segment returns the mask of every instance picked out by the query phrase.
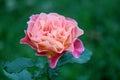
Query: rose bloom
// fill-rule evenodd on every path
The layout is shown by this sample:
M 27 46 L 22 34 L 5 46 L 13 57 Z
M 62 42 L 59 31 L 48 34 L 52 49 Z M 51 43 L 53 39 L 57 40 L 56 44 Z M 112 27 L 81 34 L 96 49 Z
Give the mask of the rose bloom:
M 50 13 L 48 14 L 42 13 L 34 15 L 31 16 L 29 21 L 27 22 L 28 26 L 27 30 L 25 30 L 25 32 L 26 36 L 22 39 L 19 41 L 23 44 L 27 44 L 36 50 L 36 55 L 40 56 L 44 56 L 48 58 L 50 62 L 50 66 L 51 68 L 55 68 L 59 58 L 66 52 L 70 52 L 75 58 L 79 58 L 79 57 L 84 50 L 84 47 L 81 41 L 81 40 L 78 39 L 78 36 L 81 36 L 83 34 L 83 30 L 79 28 L 76 21 L 70 18 L 67 18 L 63 16 L 56 13 Z

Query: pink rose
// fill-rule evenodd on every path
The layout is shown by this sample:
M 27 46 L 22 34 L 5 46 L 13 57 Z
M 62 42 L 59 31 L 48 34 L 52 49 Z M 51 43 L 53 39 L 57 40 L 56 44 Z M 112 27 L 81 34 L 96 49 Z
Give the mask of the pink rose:
M 76 21 L 72 19 L 68 18 L 66 18 L 63 16 L 56 13 L 50 13 L 48 14 L 42 13 L 40 14 L 32 15 L 27 23 L 28 23 L 28 27 L 25 31 L 26 36 L 22 39 L 19 41 L 23 44 L 27 44 L 36 50 L 38 52 L 35 54 L 42 56 L 46 56 L 50 61 L 50 67 L 53 68 L 55 67 L 58 60 L 65 52 L 71 52 L 74 57 L 77 58 L 79 57 L 84 50 L 84 47 L 81 41 L 77 37 L 83 34 L 83 30 L 79 28 Z

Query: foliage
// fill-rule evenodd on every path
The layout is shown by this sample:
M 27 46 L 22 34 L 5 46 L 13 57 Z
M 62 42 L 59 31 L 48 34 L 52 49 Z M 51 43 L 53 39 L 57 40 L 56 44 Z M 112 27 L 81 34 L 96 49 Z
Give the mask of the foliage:
M 32 59 L 24 58 L 19 58 L 11 62 L 6 62 L 8 63 L 4 64 L 4 69 L 3 71 L 6 76 L 13 80 L 26 80 L 41 79 L 41 78 L 43 75 L 44 73 L 48 79 L 49 80 L 53 80 L 60 79 L 59 70 L 60 70 L 60 66 L 62 66 L 68 63 L 76 63 L 74 62 L 81 64 L 86 62 L 90 59 L 91 55 L 91 52 L 89 50 L 85 49 L 85 50 L 79 58 L 74 58 L 74 57 L 69 54 L 71 53 L 66 53 L 61 59 L 60 57 L 60 61 L 58 65 L 55 69 L 51 69 L 48 67 L 47 66 L 48 62 L 43 58 L 38 58 L 37 62 L 33 62 Z M 34 71 L 35 72 L 33 76 L 31 74 L 27 69 L 29 67 L 34 67 L 32 66 L 37 67 L 38 67 L 38 71 L 36 67 Z M 45 67 L 40 67 L 43 66 Z M 39 60 L 39 64 L 38 62 Z
M 19 58 L 14 61 L 10 63 L 10 62 L 5 63 L 4 65 L 5 67 L 3 68 L 7 69 L 5 70 L 11 73 L 15 73 L 19 72 L 28 67 L 32 67 L 34 65 L 34 61 L 33 63 L 31 59 L 23 58 Z

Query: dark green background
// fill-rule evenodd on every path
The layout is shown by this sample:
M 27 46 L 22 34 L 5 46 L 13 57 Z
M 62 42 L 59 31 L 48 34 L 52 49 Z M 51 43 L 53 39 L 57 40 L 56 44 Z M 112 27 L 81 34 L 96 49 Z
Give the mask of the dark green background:
M 120 53 L 120 4 L 120 0 L 0 0 L 0 64 L 0 80 L 9 80 L 3 75 L 2 68 L 2 64 L 6 61 L 11 61 L 19 57 L 23 57 L 34 58 L 37 56 L 34 56 L 35 51 L 28 46 L 26 45 L 22 45 L 19 43 L 20 39 L 24 37 L 24 32 L 23 32 L 27 27 L 27 26 L 26 22 L 29 20 L 29 16 L 43 12 L 47 13 L 54 12 L 58 13 L 67 17 L 71 17 L 77 21 L 79 26 L 84 30 L 84 35 L 79 38 L 83 41 L 83 42 L 85 46 L 93 52 L 93 55 L 90 61 L 86 63 L 81 65 L 79 64 L 68 64 L 61 68 L 61 76 L 66 80 L 120 80 L 120 57 L 119 59 Z

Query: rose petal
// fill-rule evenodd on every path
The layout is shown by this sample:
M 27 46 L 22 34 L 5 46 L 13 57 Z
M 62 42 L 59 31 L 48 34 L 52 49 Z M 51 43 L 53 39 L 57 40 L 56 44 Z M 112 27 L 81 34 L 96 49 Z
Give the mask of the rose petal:
M 29 18 L 31 19 L 29 20 L 36 21 L 37 17 L 38 19 L 39 14 L 35 14 L 37 15 L 33 15 Z
M 51 68 L 55 68 L 57 63 L 59 59 L 63 54 L 64 53 L 59 54 L 58 52 L 56 55 L 57 56 L 54 56 L 49 59 L 50 61 L 50 66 Z
M 79 57 L 84 50 L 84 47 L 81 41 L 82 40 L 76 39 L 74 43 L 74 51 L 72 53 L 75 58 L 79 58 Z
M 51 52 L 39 52 L 41 53 L 37 52 L 36 55 L 39 56 L 45 56 L 49 59 L 50 63 L 50 67 L 53 68 L 55 68 L 57 63 L 60 58 L 65 52 L 61 53 L 62 54 L 56 53 L 48 54 Z
M 85 33 L 84 32 L 84 31 L 78 27 L 76 27 L 76 32 L 75 30 L 76 34 L 76 37 L 80 36 Z
M 25 30 L 25 32 L 26 36 L 20 40 L 20 43 L 23 44 L 27 44 L 33 48 L 33 49 L 37 49 L 37 48 L 30 40 L 26 32 Z

